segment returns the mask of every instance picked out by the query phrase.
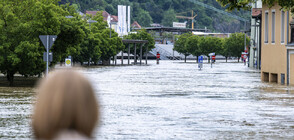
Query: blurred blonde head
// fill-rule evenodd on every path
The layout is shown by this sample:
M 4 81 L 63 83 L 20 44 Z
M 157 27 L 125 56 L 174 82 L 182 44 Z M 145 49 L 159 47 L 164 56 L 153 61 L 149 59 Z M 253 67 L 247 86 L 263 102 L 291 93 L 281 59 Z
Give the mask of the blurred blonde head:
M 76 132 L 89 138 L 92 137 L 92 133 L 96 126 L 98 120 L 99 114 L 99 109 L 93 89 L 89 81 L 85 77 L 78 73 L 72 70 L 60 70 L 52 73 L 47 77 L 43 79 L 39 85 L 37 92 L 37 100 L 34 109 L 34 113 L 32 117 L 32 125 L 35 137 L 38 139 L 52 139 L 57 136 L 59 132 L 66 130 L 72 130 Z

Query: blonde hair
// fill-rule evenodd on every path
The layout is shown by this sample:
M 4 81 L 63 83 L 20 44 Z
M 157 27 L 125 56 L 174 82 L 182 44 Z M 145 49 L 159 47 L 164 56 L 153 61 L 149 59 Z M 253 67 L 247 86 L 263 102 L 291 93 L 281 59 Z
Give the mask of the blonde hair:
M 34 113 L 32 117 L 32 125 L 35 137 L 38 139 L 51 139 L 55 137 L 60 131 L 65 130 L 73 130 L 77 132 L 90 138 L 94 129 L 99 118 L 99 109 L 93 89 L 89 81 L 80 74 L 72 70 L 61 70 L 52 73 L 47 77 L 42 80 L 39 86 L 37 93 L 37 99 L 34 110 Z

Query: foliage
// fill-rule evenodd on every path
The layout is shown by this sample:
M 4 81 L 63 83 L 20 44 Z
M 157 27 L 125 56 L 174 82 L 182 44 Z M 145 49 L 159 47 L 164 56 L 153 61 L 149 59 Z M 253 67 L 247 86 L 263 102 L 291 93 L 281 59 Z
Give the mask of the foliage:
M 176 17 L 176 13 L 174 9 L 168 9 L 170 10 L 165 11 L 163 15 L 164 15 L 162 20 L 161 22 L 163 26 L 171 27 L 173 26 L 173 22 L 177 22 L 178 21 Z
M 191 33 L 187 33 L 180 35 L 176 40 L 176 41 L 174 45 L 174 50 L 184 55 L 185 55 L 185 63 L 186 61 L 186 56 L 190 55 L 191 53 L 188 48 L 187 42 L 189 37 L 193 36 L 192 35 Z
M 244 51 L 244 45 L 245 47 L 244 37 L 245 37 L 244 33 L 235 33 L 231 34 L 229 38 L 225 39 L 225 41 L 223 45 L 225 45 L 224 48 L 226 48 L 228 51 L 228 55 L 235 57 L 240 57 L 242 52 Z M 248 44 L 248 46 L 250 42 L 250 38 L 247 36 L 246 40 L 246 44 Z
M 54 57 L 51 66 L 54 66 L 57 62 L 61 62 L 70 55 L 73 56 L 74 61 L 78 61 L 82 63 L 91 59 L 95 62 L 99 60 L 109 60 L 109 58 L 124 49 L 121 38 L 112 30 L 112 37 L 109 39 L 109 29 L 107 29 L 107 23 L 104 21 L 101 12 L 95 16 L 84 19 L 76 12 L 77 5 L 70 6 L 69 4 L 63 5 L 59 5 L 57 0 L 24 0 L 20 2 L 19 0 L 2 0 L 0 3 L 0 72 L 6 75 L 10 85 L 13 85 L 14 74 L 18 73 L 27 77 L 30 76 L 40 75 L 45 69 L 45 63 L 43 60 L 43 54 L 46 50 L 39 38 L 39 35 L 57 35 L 58 37 L 51 49 Z M 90 18 L 97 21 L 97 23 L 92 23 L 92 29 L 86 21 Z M 65 18 L 71 14 L 72 18 Z
M 231 11 L 235 9 L 239 10 L 241 9 L 250 10 L 251 6 L 250 7 L 250 3 L 254 3 L 258 0 L 241 0 L 237 1 L 233 0 L 217 0 L 215 1 L 219 2 L 222 6 L 227 8 L 227 10 Z M 283 9 L 287 9 L 288 10 L 293 9 L 294 4 L 294 0 L 262 0 L 263 4 L 266 4 L 270 7 L 274 6 L 274 4 L 278 3 Z
M 202 55 L 202 52 L 200 46 L 199 48 L 199 43 L 201 40 L 202 39 L 198 36 L 190 36 L 186 42 L 187 48 L 189 52 L 191 52 L 192 55 L 197 56 L 197 59 L 196 59 L 198 63 L 198 56 Z
M 223 38 L 225 39 L 209 36 L 202 36 L 200 37 L 187 33 L 181 35 L 177 37 L 177 41 L 175 43 L 174 50 L 186 56 L 190 55 L 191 54 L 198 57 L 198 56 L 203 55 L 209 56 L 209 53 L 214 53 L 217 55 L 219 54 L 225 56 L 226 58 L 229 57 L 237 57 L 239 58 L 244 50 L 244 33 L 237 33 L 231 34 L 229 38 Z M 245 43 L 249 44 L 250 39 L 247 36 L 247 42 Z
M 147 40 L 148 42 L 149 43 L 145 44 L 144 43 L 143 50 L 145 50 L 144 48 L 148 47 L 148 51 L 151 51 L 154 47 L 155 49 L 155 43 L 154 39 L 146 30 L 142 29 L 143 30 L 138 30 L 137 33 L 128 34 L 130 35 L 123 37 L 126 39 L 144 40 Z M 137 45 L 136 51 L 138 55 L 139 53 L 137 52 L 140 52 L 140 47 Z M 131 53 L 134 54 L 133 51 L 134 53 L 134 47 L 130 47 Z M 125 51 L 127 51 L 126 49 Z
M 0 45 L 0 61 L 1 59 L 0 67 L 0 71 L 6 75 L 8 80 L 10 81 L 10 85 L 13 85 L 14 74 L 18 72 L 20 74 L 26 76 L 38 75 L 44 70 L 45 64 L 42 60 L 45 49 L 40 42 L 38 36 L 44 34 L 59 34 L 61 24 L 60 19 L 66 12 L 62 8 L 58 6 L 56 0 L 25 0 L 21 1 L 15 0 L 2 0 L 0 3 Z
M 195 24 L 196 28 L 204 28 L 206 27 L 214 31 L 231 32 L 239 31 L 240 29 L 233 30 L 227 27 L 226 30 L 222 30 L 217 27 L 221 24 L 228 24 L 235 23 L 240 22 L 227 16 L 213 11 L 209 9 L 202 7 L 188 0 L 134 0 L 60 0 L 62 4 L 69 2 L 76 4 L 80 8 L 79 10 L 83 12 L 87 10 L 105 10 L 113 15 L 117 15 L 117 5 L 126 5 L 131 6 L 131 14 L 132 22 L 136 21 L 144 27 L 150 26 L 150 23 L 159 23 L 166 26 L 172 26 L 172 22 L 176 21 L 183 22 L 188 21 L 187 26 L 191 28 L 191 20 L 181 19 L 176 19 L 174 14 L 183 13 L 178 15 L 187 16 L 191 16 L 191 9 L 198 15 L 195 20 Z M 214 0 L 196 0 L 198 1 L 214 7 L 221 10 L 225 10 L 219 3 Z M 249 11 L 245 11 L 241 9 L 240 11 L 234 10 L 232 14 L 246 18 L 250 18 L 251 16 Z

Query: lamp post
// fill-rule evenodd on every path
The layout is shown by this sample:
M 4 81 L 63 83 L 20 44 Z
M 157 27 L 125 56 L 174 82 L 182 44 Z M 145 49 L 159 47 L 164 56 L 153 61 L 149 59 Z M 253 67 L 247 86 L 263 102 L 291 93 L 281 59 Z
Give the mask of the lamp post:
M 91 23 L 97 23 L 97 21 L 93 20 L 88 20 L 87 22 L 89 23 L 89 28 L 91 32 Z M 90 59 L 89 57 L 89 61 L 88 66 L 90 66 L 91 57 Z
M 75 18 L 73 16 L 69 15 L 70 16 L 64 16 L 69 19 Z M 73 60 L 72 56 L 68 56 L 69 59 L 71 59 L 71 63 L 73 64 Z M 66 65 L 66 64 L 65 63 L 65 65 Z M 72 66 L 72 65 L 71 64 L 71 66 Z

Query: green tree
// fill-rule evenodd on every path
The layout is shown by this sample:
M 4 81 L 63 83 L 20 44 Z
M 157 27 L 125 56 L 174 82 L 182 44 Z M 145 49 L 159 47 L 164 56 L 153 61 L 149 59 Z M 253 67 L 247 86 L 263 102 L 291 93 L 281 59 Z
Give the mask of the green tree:
M 239 1 L 231 0 L 217 0 L 215 1 L 219 2 L 222 6 L 227 8 L 227 10 L 231 11 L 235 9 L 239 10 L 241 9 L 250 10 L 251 8 L 250 3 L 254 3 L 258 0 L 237 0 Z M 266 4 L 270 7 L 271 7 L 276 3 L 278 3 L 283 9 L 287 9 L 288 10 L 293 9 L 294 3 L 294 1 L 292 0 L 262 0 L 263 5 L 264 4 Z
M 163 18 L 161 22 L 161 24 L 168 27 L 172 27 L 173 26 L 173 22 L 174 22 L 178 21 L 176 17 L 176 13 L 175 13 L 174 9 L 170 9 L 166 11 L 163 13 Z
M 143 50 L 148 47 L 148 51 L 151 51 L 154 47 L 155 49 L 155 41 L 154 39 L 146 30 L 142 29 L 143 30 L 139 30 L 135 33 L 132 33 L 127 36 L 123 37 L 126 39 L 141 40 L 147 40 L 148 42 L 149 43 L 145 44 L 144 43 Z M 131 44 L 133 45 L 130 47 L 131 54 L 134 54 L 134 46 L 132 46 L 135 44 Z M 138 56 L 139 56 L 139 53 L 137 52 L 140 52 L 140 47 L 137 45 L 136 51 Z M 125 52 L 127 52 L 128 51 L 126 47 Z
M 193 35 L 194 36 L 190 36 L 186 42 L 186 44 L 188 52 L 189 52 L 193 55 L 196 56 L 196 60 L 198 63 L 198 56 L 202 55 L 202 52 L 199 46 L 200 38 L 201 37 L 197 36 Z
M 208 62 L 210 62 L 209 53 L 211 53 L 220 54 L 221 46 L 221 42 L 220 38 L 208 36 L 206 37 L 201 37 L 200 41 L 199 42 L 199 46 L 201 50 L 202 54 L 206 55 L 208 58 Z
M 239 58 L 238 59 L 238 63 L 242 52 L 244 51 L 245 41 L 244 42 L 245 34 L 243 33 L 233 33 L 233 35 L 232 33 L 228 39 L 226 39 L 226 41 L 227 49 L 231 51 L 228 52 L 231 52 L 231 56 Z M 246 44 L 249 44 L 250 43 L 250 39 L 247 35 L 246 42 Z
M 151 22 L 152 24 L 152 19 L 148 11 L 146 11 L 142 9 L 140 9 L 138 14 L 134 17 L 134 20 L 138 22 L 141 26 L 146 27 L 150 27 Z
M 176 42 L 175 40 L 174 50 L 184 55 L 185 57 L 185 64 L 186 62 L 186 57 L 190 55 L 191 53 L 188 48 L 187 44 L 188 38 L 192 36 L 192 34 L 190 33 L 186 33 L 181 35 L 176 39 Z
M 0 44 L 0 61 L 1 59 L 0 67 L 0 71 L 6 75 L 9 82 L 12 87 L 14 79 L 14 74 L 18 73 L 27 77 L 28 76 L 38 75 L 45 70 L 45 64 L 42 59 L 45 49 L 39 40 L 38 36 L 43 34 L 59 34 L 59 30 L 61 25 L 60 19 L 65 12 L 62 8 L 58 6 L 57 0 L 42 0 L 38 1 L 30 0 L 25 0 L 21 1 L 15 0 L 2 0 L 0 3 Z
M 220 54 L 225 57 L 227 63 L 227 61 L 228 57 L 232 56 L 232 52 L 229 48 L 228 43 L 229 39 L 227 38 L 223 38 L 221 41 L 221 45 L 222 43 L 221 48 Z

